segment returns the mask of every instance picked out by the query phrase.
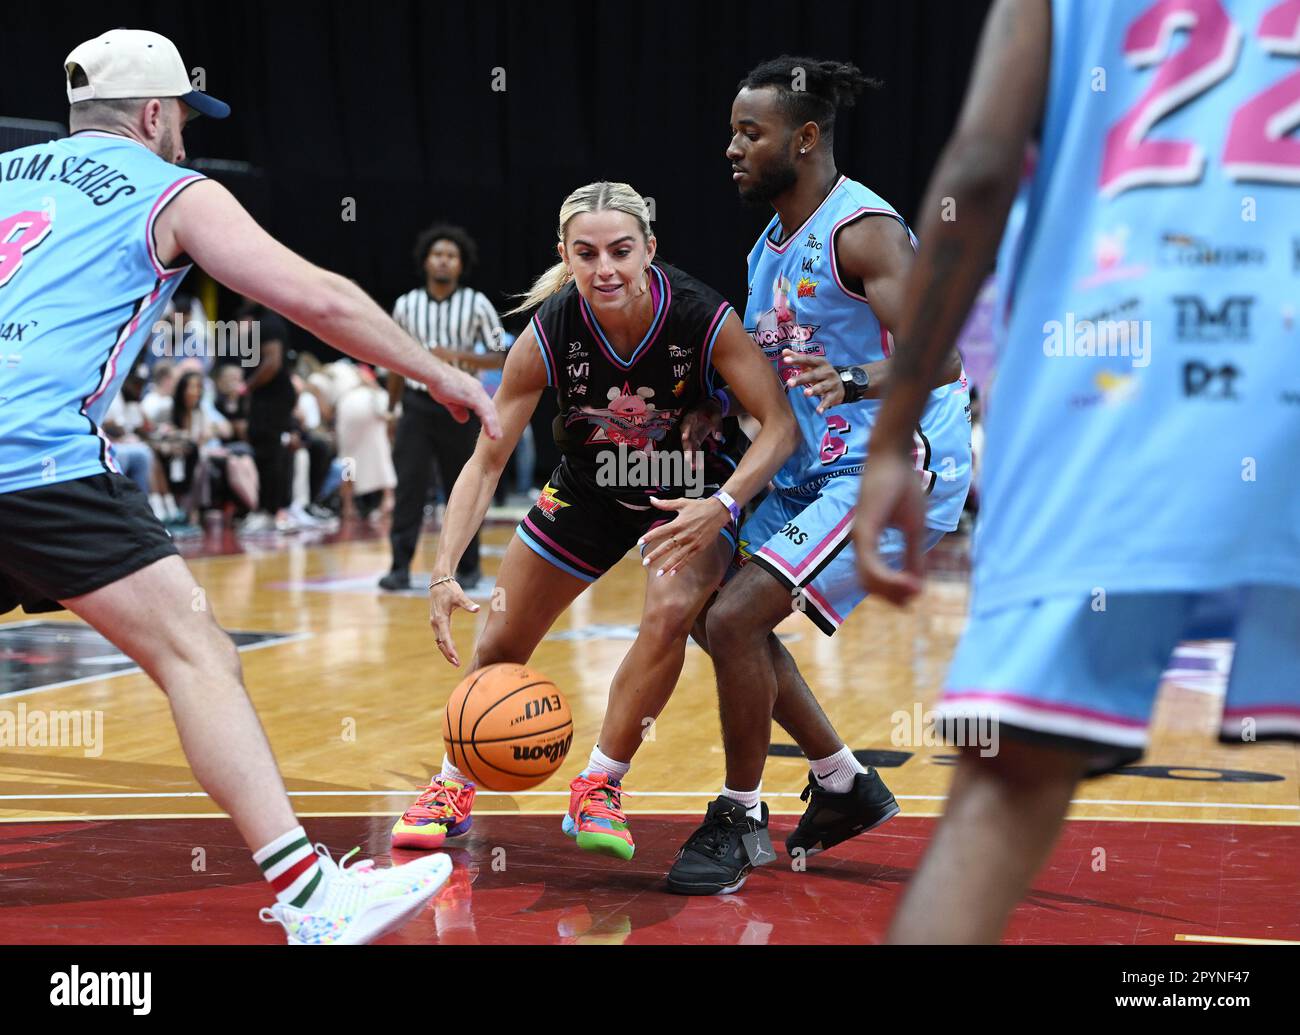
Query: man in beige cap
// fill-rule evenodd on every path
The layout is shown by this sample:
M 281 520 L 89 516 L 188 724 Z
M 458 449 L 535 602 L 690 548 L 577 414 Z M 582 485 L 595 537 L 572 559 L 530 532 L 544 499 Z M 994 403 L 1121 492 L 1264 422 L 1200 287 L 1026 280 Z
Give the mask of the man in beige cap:
M 254 298 L 351 356 L 420 381 L 461 420 L 476 413 L 490 437 L 500 435 L 496 412 L 478 381 L 430 356 L 351 281 L 313 265 L 268 236 L 224 187 L 176 164 L 184 159 L 183 127 L 196 114 L 225 118 L 229 107 L 192 87 L 176 46 L 156 33 L 120 28 L 80 45 L 65 60 L 72 136 L 0 155 L 0 324 L 24 327 L 0 376 L 0 615 L 22 604 L 30 613 L 67 607 L 136 661 L 167 693 L 185 752 L 203 789 L 233 818 L 279 901 L 261 916 L 284 926 L 292 943 L 366 942 L 413 915 L 448 878 L 452 866 L 445 855 L 381 871 L 367 864 L 344 868 L 313 848 L 293 812 L 267 740 L 245 691 L 238 652 L 207 606 L 193 606 L 202 594 L 140 490 L 120 473 L 100 422 L 164 306 L 193 262 L 234 291 Z

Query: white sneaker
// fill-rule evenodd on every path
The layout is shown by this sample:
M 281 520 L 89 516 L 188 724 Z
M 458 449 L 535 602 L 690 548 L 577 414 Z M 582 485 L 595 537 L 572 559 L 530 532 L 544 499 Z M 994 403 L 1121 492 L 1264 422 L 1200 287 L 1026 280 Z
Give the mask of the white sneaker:
M 237 529 L 240 534 L 260 533 L 271 530 L 275 527 L 274 517 L 263 512 L 256 512 L 247 516 Z
M 310 912 L 280 903 L 260 910 L 259 917 L 265 923 L 279 923 L 286 931 L 288 944 L 364 944 L 379 938 L 414 916 L 447 882 L 452 872 L 452 860 L 444 853 L 435 853 L 405 864 L 385 869 L 376 869 L 372 860 L 362 861 L 347 869 L 343 864 L 359 850 L 355 848 L 335 864 L 323 844 L 316 844 L 326 884 L 324 901 Z
M 323 531 L 337 531 L 338 523 L 336 519 L 326 519 L 315 516 L 305 507 L 300 504 L 293 504 L 289 511 L 289 515 L 303 530 L 312 531 L 318 530 Z

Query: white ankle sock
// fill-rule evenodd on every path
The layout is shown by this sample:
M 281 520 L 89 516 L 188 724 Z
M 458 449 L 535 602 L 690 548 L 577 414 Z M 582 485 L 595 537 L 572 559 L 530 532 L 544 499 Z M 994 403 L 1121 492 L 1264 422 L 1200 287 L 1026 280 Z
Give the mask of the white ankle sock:
M 444 754 L 440 775 L 442 778 L 452 780 L 462 784 L 467 784 L 473 782 L 453 765 L 448 756 Z
M 845 746 L 835 754 L 823 759 L 811 760 L 810 767 L 820 787 L 832 793 L 844 793 L 851 789 L 856 775 L 867 771 L 856 759 L 849 747 Z
M 755 819 L 761 819 L 761 784 L 752 791 L 737 791 L 724 786 L 720 795 L 745 807 L 748 816 Z
M 597 745 L 593 749 L 589 758 L 587 773 L 603 772 L 612 780 L 621 782 L 630 770 L 631 762 L 620 762 L 605 755 Z

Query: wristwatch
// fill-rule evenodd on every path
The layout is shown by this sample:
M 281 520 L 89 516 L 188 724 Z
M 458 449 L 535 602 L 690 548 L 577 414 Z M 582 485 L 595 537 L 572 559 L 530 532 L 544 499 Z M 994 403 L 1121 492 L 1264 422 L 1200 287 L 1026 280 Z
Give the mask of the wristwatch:
M 845 403 L 854 403 L 861 399 L 870 386 L 870 379 L 866 370 L 859 366 L 845 366 L 836 368 L 843 386 Z

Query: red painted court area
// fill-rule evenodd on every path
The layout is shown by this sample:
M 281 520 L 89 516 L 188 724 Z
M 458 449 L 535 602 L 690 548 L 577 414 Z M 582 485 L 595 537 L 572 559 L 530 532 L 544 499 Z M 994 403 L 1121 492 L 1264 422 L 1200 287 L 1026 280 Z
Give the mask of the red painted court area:
M 796 820 L 774 816 L 771 826 L 780 861 L 756 872 L 738 895 L 687 899 L 663 891 L 662 878 L 676 849 L 694 827 L 695 817 L 636 815 L 637 856 L 623 865 L 581 853 L 562 836 L 558 816 L 488 815 L 476 817 L 474 830 L 451 851 L 457 872 L 426 913 L 386 940 L 390 944 L 820 944 L 880 942 L 900 892 L 916 866 L 936 820 L 904 817 L 808 861 L 806 872 L 793 872 L 780 842 Z M 169 819 L 3 824 L 0 834 L 0 942 L 38 944 L 282 944 L 279 926 L 258 924 L 257 910 L 270 902 L 267 890 L 228 820 Z M 1073 820 L 1026 902 L 1014 914 L 1005 941 L 1024 944 L 1169 944 L 1207 937 L 1300 940 L 1299 826 Z M 388 818 L 310 819 L 308 833 L 329 846 L 336 859 L 355 845 L 382 864 L 387 861 Z

